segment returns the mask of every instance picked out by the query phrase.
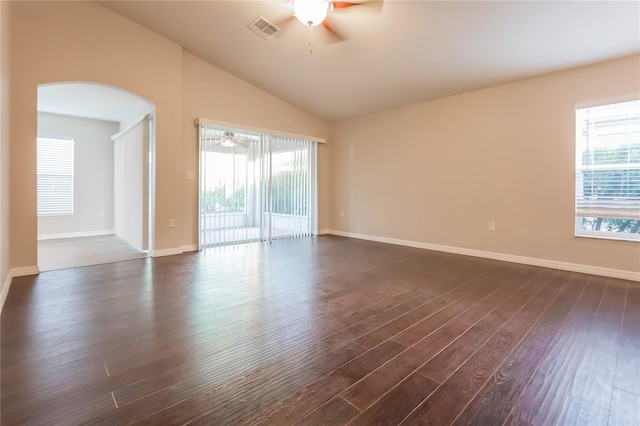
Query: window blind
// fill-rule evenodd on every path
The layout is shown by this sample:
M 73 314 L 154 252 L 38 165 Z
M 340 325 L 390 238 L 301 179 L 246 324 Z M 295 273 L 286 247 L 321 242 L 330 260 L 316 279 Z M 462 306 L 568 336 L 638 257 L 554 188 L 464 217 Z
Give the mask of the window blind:
M 74 141 L 69 139 L 37 138 L 37 215 L 73 215 L 73 174 L 74 152 Z
M 632 101 L 577 110 L 577 131 L 576 206 L 577 216 L 600 216 L 614 218 L 640 218 L 640 101 Z

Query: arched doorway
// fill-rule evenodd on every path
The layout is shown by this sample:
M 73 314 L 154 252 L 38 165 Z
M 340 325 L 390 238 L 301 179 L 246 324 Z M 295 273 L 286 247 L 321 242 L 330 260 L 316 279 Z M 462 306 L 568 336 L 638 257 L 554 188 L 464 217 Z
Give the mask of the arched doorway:
M 38 267 L 44 271 L 133 259 L 147 256 L 153 246 L 154 130 L 155 105 L 142 98 L 120 88 L 87 82 L 61 82 L 39 85 L 38 92 L 37 194 L 38 224 Z

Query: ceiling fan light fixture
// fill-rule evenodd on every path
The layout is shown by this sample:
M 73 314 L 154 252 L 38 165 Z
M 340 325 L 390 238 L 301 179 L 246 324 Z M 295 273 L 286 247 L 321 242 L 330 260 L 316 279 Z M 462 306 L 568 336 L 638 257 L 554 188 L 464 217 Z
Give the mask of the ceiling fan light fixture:
M 305 25 L 310 26 L 315 26 L 320 24 L 326 17 L 331 5 L 330 0 L 293 0 L 294 16 Z
M 236 144 L 234 134 L 230 132 L 225 132 L 224 138 L 222 142 L 220 142 L 220 145 L 229 148 L 235 147 Z

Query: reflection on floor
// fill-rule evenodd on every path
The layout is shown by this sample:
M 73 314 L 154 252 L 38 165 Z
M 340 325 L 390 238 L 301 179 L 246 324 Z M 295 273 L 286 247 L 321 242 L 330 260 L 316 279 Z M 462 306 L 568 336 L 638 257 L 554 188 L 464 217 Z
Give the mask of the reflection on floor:
M 269 239 L 269 230 L 256 227 L 237 227 L 239 228 L 209 229 L 203 231 L 204 242 L 203 246 L 229 245 L 230 244 L 252 242 Z M 274 228 L 271 231 L 271 239 L 275 239 L 289 236 L 300 235 L 305 235 L 305 231 L 290 230 Z
M 115 235 L 38 240 L 38 264 L 40 271 L 46 271 L 101 264 L 147 257 L 148 253 L 137 248 Z

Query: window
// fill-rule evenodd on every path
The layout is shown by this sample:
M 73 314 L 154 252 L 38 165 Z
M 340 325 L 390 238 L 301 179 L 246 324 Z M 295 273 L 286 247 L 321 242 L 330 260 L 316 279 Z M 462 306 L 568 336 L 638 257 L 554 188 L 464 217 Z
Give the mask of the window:
M 73 215 L 73 179 L 74 157 L 74 140 L 65 139 L 37 138 L 37 214 L 41 216 L 68 215 Z
M 284 150 L 272 153 L 272 200 L 271 207 L 274 214 L 306 216 L 309 202 L 309 190 L 310 180 L 308 146 L 310 142 L 297 141 L 298 148 L 291 148 L 294 142 L 283 138 L 275 138 L 273 144 L 274 148 L 279 148 Z
M 631 101 L 576 110 L 576 235 L 640 241 L 640 101 Z
M 248 157 L 246 152 L 240 152 L 242 148 L 228 147 L 222 144 L 217 148 L 226 152 L 216 152 L 208 151 L 203 153 L 204 161 L 203 167 L 207 168 L 206 183 L 207 190 L 202 195 L 202 209 L 208 213 L 244 213 L 246 209 L 246 181 Z

